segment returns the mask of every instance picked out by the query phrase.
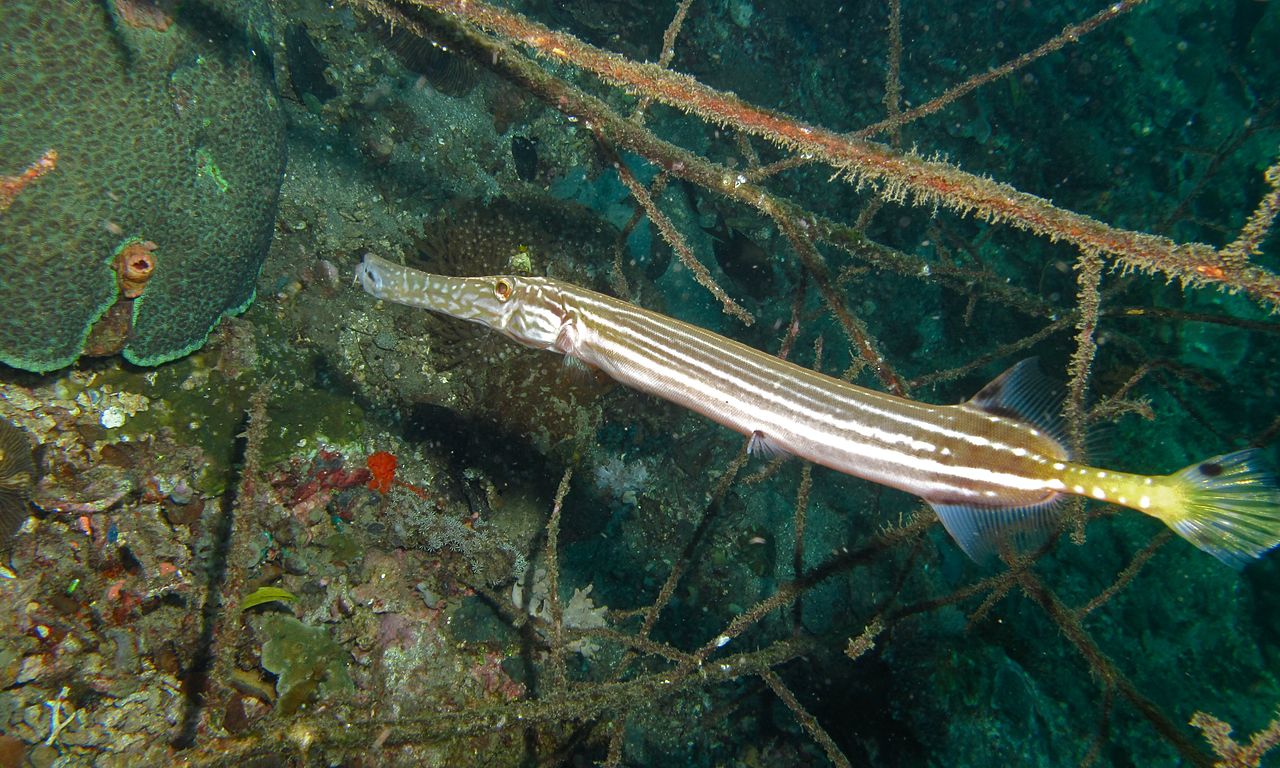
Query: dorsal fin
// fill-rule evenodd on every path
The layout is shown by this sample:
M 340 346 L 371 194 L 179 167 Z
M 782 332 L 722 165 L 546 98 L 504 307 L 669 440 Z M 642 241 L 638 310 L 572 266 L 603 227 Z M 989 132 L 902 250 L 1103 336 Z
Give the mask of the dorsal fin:
M 1061 418 L 1061 407 L 1066 393 L 1060 383 L 1044 375 L 1039 366 L 1038 358 L 1033 357 L 1022 360 L 991 381 L 965 404 L 987 413 L 1023 422 L 1039 430 L 1063 445 L 1067 446 L 1067 436 Z

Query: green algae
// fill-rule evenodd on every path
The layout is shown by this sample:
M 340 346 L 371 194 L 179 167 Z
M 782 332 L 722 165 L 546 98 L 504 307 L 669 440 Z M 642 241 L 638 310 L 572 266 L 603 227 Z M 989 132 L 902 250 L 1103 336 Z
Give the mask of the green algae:
M 272 613 L 258 621 L 259 629 L 269 637 L 262 647 L 261 662 L 263 668 L 277 676 L 276 685 L 277 696 L 276 711 L 282 715 L 291 715 L 307 705 L 320 699 L 354 694 L 355 688 L 346 668 L 349 655 L 345 649 L 335 641 L 323 627 L 311 627 L 290 616 Z
M 241 609 L 245 610 L 262 605 L 273 603 L 293 603 L 297 601 L 297 596 L 287 590 L 275 587 L 261 586 L 241 599 Z

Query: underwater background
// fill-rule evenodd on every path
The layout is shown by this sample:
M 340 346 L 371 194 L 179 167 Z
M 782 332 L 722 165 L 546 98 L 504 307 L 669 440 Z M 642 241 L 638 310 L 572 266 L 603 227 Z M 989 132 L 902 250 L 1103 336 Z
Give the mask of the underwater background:
M 745 439 L 664 401 L 624 389 L 465 323 L 371 300 L 351 279 L 365 253 L 443 274 L 544 274 L 619 296 L 856 383 L 936 403 L 958 403 L 1029 355 L 1066 386 L 1065 429 L 1094 465 L 1155 474 L 1250 445 L 1280 462 L 1280 238 L 1268 235 L 1280 201 L 1280 4 L 1258 0 L 1085 2 L 501 0 L 3 0 L 0 4 L 0 585 L 0 766 L 716 766 L 1265 765 L 1280 732 L 1280 555 L 1232 571 L 1144 516 L 1094 502 L 1070 506 L 1055 544 L 1007 567 L 971 563 L 918 499 L 793 459 L 747 456 Z

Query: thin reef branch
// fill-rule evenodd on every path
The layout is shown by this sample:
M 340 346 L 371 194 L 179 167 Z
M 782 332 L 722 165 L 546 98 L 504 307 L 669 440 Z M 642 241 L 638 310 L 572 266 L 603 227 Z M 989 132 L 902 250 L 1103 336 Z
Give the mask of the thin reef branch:
M 821 726 L 816 717 L 807 711 L 791 691 L 771 668 L 760 672 L 760 676 L 778 698 L 786 705 L 798 722 L 816 743 L 822 747 L 828 758 L 837 768 L 851 768 L 851 764 L 832 738 Z
M 723 311 L 749 326 L 755 322 L 754 317 L 731 297 L 714 279 L 707 268 L 697 258 L 683 236 L 666 214 L 661 211 L 645 186 L 638 181 L 622 161 L 614 154 L 614 167 L 619 177 L 662 237 L 697 281 L 721 303 Z M 601 144 L 608 145 L 600 136 Z
M 906 125 L 943 109 L 977 89 L 1009 75 L 1048 55 L 1078 42 L 1084 36 L 1147 2 L 1147 0 L 1128 0 L 1110 5 L 1084 21 L 1066 26 L 1059 34 L 1033 49 L 987 71 L 969 78 L 949 88 L 942 94 L 907 111 L 891 111 L 886 119 L 850 134 L 853 138 L 866 139 L 878 134 L 895 131 Z M 896 44 L 900 46 L 900 33 Z M 894 41 L 891 36 L 891 50 Z
M 1082 627 L 1075 613 L 1069 608 L 1046 586 L 1040 582 L 1029 569 L 1018 572 L 1018 578 L 1026 594 L 1043 608 L 1069 641 L 1085 659 L 1091 671 L 1104 689 L 1112 688 L 1138 710 L 1165 740 L 1179 753 L 1186 764 L 1202 768 L 1209 768 L 1213 763 L 1160 709 L 1157 705 L 1138 690 Z
M 562 687 L 565 681 L 563 608 L 559 596 L 558 539 L 560 520 L 564 499 L 568 492 L 573 474 L 573 470 L 570 466 L 564 472 L 556 493 L 551 513 L 546 527 L 547 533 L 543 560 L 547 575 L 548 603 L 551 616 L 549 682 L 552 688 Z
M 832 282 L 827 265 L 806 234 L 800 231 L 793 219 L 780 215 L 775 221 L 814 280 L 826 304 L 836 317 L 864 363 L 868 365 L 889 391 L 899 395 L 907 395 L 905 385 L 881 352 L 863 323 L 848 308 L 847 304 Z
M 792 151 L 808 155 L 837 169 L 854 182 L 874 185 L 886 199 L 942 207 L 990 221 L 1005 223 L 1057 241 L 1072 242 L 1084 251 L 1111 255 L 1122 268 L 1166 275 L 1190 286 L 1213 284 L 1230 291 L 1243 291 L 1273 310 L 1280 307 L 1280 276 L 1257 266 L 1226 257 L 1205 243 L 1178 243 L 1162 236 L 1116 228 L 1085 215 L 1055 206 L 1045 199 L 997 181 L 964 171 L 949 163 L 846 136 L 743 101 L 734 94 L 713 89 L 692 78 L 651 63 L 635 62 L 587 44 L 568 33 L 552 30 L 521 15 L 475 0 L 406 0 L 411 4 L 441 13 L 527 47 L 549 60 L 573 65 L 589 71 L 612 85 L 696 115 L 707 122 L 759 136 Z M 734 173 L 727 184 L 746 183 L 746 176 Z M 371 7 L 382 5 L 381 0 L 360 0 Z
M 1237 239 L 1223 248 L 1221 254 L 1224 261 L 1243 265 L 1253 256 L 1258 254 L 1262 243 L 1268 235 L 1280 210 L 1280 161 L 1276 161 L 1265 173 L 1264 177 L 1270 188 L 1249 218 Z

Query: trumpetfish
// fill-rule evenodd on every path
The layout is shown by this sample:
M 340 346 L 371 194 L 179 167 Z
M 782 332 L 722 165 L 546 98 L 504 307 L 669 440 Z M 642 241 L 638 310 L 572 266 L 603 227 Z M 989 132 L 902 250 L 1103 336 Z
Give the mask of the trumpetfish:
M 486 326 L 523 345 L 559 353 L 600 370 L 621 383 L 684 406 L 750 438 L 751 451 L 790 454 L 841 472 L 914 494 L 930 504 L 953 539 L 973 560 L 988 560 L 1009 545 L 1021 551 L 1038 544 L 1058 527 L 1054 508 L 1067 495 L 1083 496 L 1131 508 L 1159 520 L 1195 546 L 1236 569 L 1280 544 L 1280 489 L 1258 450 L 1242 450 L 1209 458 L 1167 475 L 1144 475 L 1102 469 L 1073 461 L 1058 422 L 1057 398 L 1032 360 L 1019 363 L 959 405 L 933 405 L 857 386 L 803 367 L 699 327 L 572 284 L 548 278 L 519 276 L 454 277 L 426 273 L 368 254 L 354 274 L 365 291 L 378 299 L 417 307 Z

